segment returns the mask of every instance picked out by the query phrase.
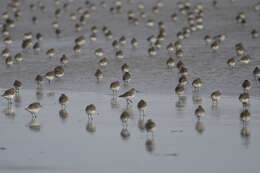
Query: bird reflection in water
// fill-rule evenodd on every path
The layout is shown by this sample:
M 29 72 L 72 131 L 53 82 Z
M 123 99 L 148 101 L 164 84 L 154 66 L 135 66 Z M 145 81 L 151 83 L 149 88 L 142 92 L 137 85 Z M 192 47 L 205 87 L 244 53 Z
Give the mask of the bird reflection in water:
M 67 110 L 64 108 L 65 109 L 61 109 L 59 112 L 59 116 L 61 119 L 61 120 L 65 122 L 66 121 L 69 114 Z
M 155 140 L 153 139 L 147 139 L 145 143 L 146 151 L 150 153 L 152 153 L 155 149 Z
M 16 93 L 14 99 L 15 107 L 20 107 L 21 105 L 22 100 L 20 94 L 18 93 Z
M 7 117 L 11 119 L 14 119 L 15 117 L 15 111 L 13 107 L 13 104 L 7 104 L 9 105 L 5 108 L 4 108 L 3 112 L 6 116 Z
M 196 125 L 195 123 L 195 128 L 198 133 L 201 134 L 205 131 L 205 127 L 204 123 L 200 120 L 197 120 Z
M 111 103 L 111 107 L 112 109 L 116 109 L 120 108 L 120 104 L 118 100 L 118 97 L 115 97 L 113 96 L 110 103 Z
M 96 132 L 96 126 L 93 120 L 92 119 L 88 119 L 88 121 L 86 127 L 87 132 L 91 133 L 92 134 Z
M 193 104 L 201 104 L 202 102 L 202 97 L 201 97 L 199 92 L 195 92 L 195 90 L 192 94 L 192 98 Z
M 130 136 L 130 133 L 127 126 L 125 127 L 123 127 L 120 133 L 121 136 L 123 140 L 128 140 Z
M 242 145 L 246 146 L 247 148 L 249 146 L 250 142 L 250 131 L 248 127 L 246 126 L 248 125 L 243 125 L 242 129 L 241 129 L 240 133 L 242 140 Z
M 187 101 L 187 97 L 185 96 L 179 96 L 177 101 L 176 104 L 176 108 L 180 111 L 182 111 L 185 106 Z
M 36 97 L 39 102 L 40 99 L 41 101 L 44 95 L 43 92 L 43 88 L 42 87 L 38 85 L 36 89 Z
M 139 118 L 138 123 L 138 127 L 141 132 L 144 132 L 145 128 L 145 124 L 144 115 L 140 115 Z
M 39 132 L 40 130 L 40 122 L 36 119 L 38 118 L 33 116 L 29 123 L 28 122 L 28 126 L 30 129 L 31 130 L 35 132 Z

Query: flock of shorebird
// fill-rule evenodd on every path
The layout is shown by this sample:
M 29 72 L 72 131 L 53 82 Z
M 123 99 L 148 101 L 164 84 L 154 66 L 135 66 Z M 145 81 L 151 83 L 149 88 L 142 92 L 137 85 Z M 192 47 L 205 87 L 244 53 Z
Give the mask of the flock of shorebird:
M 169 43 L 165 48 L 167 49 L 169 58 L 166 63 L 166 68 L 171 69 L 176 67 L 179 71 L 179 77 L 178 84 L 175 88 L 175 92 L 180 98 L 184 94 L 185 88 L 188 83 L 188 69 L 181 60 L 184 56 L 183 46 L 182 40 L 187 39 L 195 32 L 203 30 L 204 26 L 203 22 L 204 14 L 204 10 L 203 3 L 192 3 L 187 0 L 176 4 L 180 13 L 173 13 L 170 17 L 173 22 L 177 21 L 180 15 L 185 16 L 189 24 L 177 33 L 177 40 L 173 43 Z M 5 60 L 6 66 L 11 66 L 16 62 L 21 64 L 27 51 L 31 49 L 38 53 L 41 49 L 40 41 L 44 38 L 42 33 L 37 33 L 34 38 L 33 33 L 29 32 L 24 33 L 24 38 L 21 45 L 24 52 L 18 53 L 14 56 L 15 62 L 11 55 L 11 50 L 7 47 L 13 43 L 12 38 L 12 30 L 16 25 L 16 21 L 21 17 L 22 12 L 19 8 L 24 1 L 22 0 L 11 0 L 7 6 L 7 11 L 1 14 L 1 21 L 4 21 L 1 25 L 3 41 L 6 46 L 2 51 L 2 56 Z M 87 19 L 91 17 L 91 11 L 95 11 L 98 8 L 108 8 L 108 3 L 104 0 L 98 4 L 94 1 L 85 1 L 86 9 L 83 7 L 78 7 L 76 11 L 70 13 L 71 20 L 75 21 L 75 32 L 80 33 L 87 22 Z M 113 40 L 112 30 L 108 26 L 103 26 L 102 30 L 105 38 L 109 41 L 112 40 L 112 46 L 115 51 L 115 57 L 119 59 L 124 59 L 124 53 L 120 48 L 127 44 L 130 39 L 130 43 L 133 48 L 138 48 L 139 43 L 137 38 L 128 38 L 122 35 L 119 39 Z M 138 26 L 144 20 L 147 27 L 154 27 L 156 24 L 154 19 L 150 18 L 144 4 L 140 2 L 137 5 L 137 13 L 132 10 L 128 10 L 126 14 L 126 19 L 130 24 Z M 52 81 L 64 77 L 66 66 L 69 62 L 67 55 L 63 54 L 60 59 L 61 64 L 57 66 L 43 75 L 41 74 L 36 75 L 35 81 L 40 88 L 46 78 L 50 85 Z M 51 25 L 57 37 L 61 39 L 63 29 L 59 24 L 59 19 L 63 14 L 69 12 L 70 6 L 77 5 L 77 2 L 72 0 L 54 0 L 57 5 L 54 14 L 55 20 Z M 150 46 L 147 51 L 149 56 L 156 56 L 158 50 L 163 48 L 162 42 L 165 40 L 166 35 L 165 25 L 163 21 L 158 21 L 158 35 L 152 35 L 147 38 L 147 41 Z M 240 116 L 241 120 L 246 123 L 250 118 L 250 113 L 247 107 L 250 102 L 249 91 L 251 87 L 250 81 L 246 80 L 242 83 L 243 93 L 239 95 L 239 100 L 243 105 L 243 110 Z M 133 103 L 133 99 L 138 91 L 134 88 L 120 95 L 120 80 L 111 82 L 110 88 L 113 93 L 113 97 L 117 97 L 126 99 L 127 106 Z M 221 45 L 227 38 L 226 34 L 220 34 L 215 36 L 206 35 L 204 38 L 205 44 L 214 52 L 218 51 Z M 102 80 L 104 76 L 102 71 L 107 65 L 109 61 L 102 48 L 97 48 L 94 53 L 100 60 L 98 63 L 100 67 L 94 74 L 98 82 Z M 1 96 L 8 100 L 8 105 L 12 103 L 15 95 L 19 93 L 22 86 L 22 82 L 16 80 L 13 84 L 13 88 L 7 89 Z M 250 57 L 246 52 L 243 43 L 237 43 L 234 47 L 240 63 L 246 64 L 250 63 Z M 111 15 L 121 14 L 125 13 L 126 4 L 121 0 L 114 0 L 112 5 L 109 9 Z M 73 49 L 75 55 L 79 56 L 86 41 L 84 34 L 75 38 Z M 130 66 L 126 63 L 120 67 L 123 73 L 122 78 L 124 85 L 129 85 L 131 79 Z M 36 102 L 27 106 L 25 109 L 32 114 L 33 121 L 37 118 L 37 115 L 42 107 L 40 103 Z M 44 14 L 47 10 L 43 0 L 30 4 L 29 8 L 33 10 L 39 9 Z M 88 116 L 89 120 L 93 120 L 95 114 L 97 114 L 95 105 L 91 104 L 86 106 L 85 110 Z M 156 129 L 156 124 L 152 119 L 146 120 L 145 128 L 148 133 L 153 133 Z M 222 95 L 220 89 L 212 92 L 211 97 L 213 105 L 217 105 L 220 100 Z M 157 14 L 161 11 L 164 5 L 163 0 L 157 0 L 152 9 L 152 13 Z M 191 82 L 195 93 L 198 93 L 203 82 L 199 77 Z M 234 19 L 240 24 L 245 25 L 247 21 L 245 12 L 240 12 Z M 92 26 L 89 40 L 95 42 L 97 39 L 97 34 L 100 29 L 96 26 Z M 146 101 L 140 100 L 136 106 L 143 117 L 147 106 Z M 69 98 L 63 93 L 59 98 L 59 102 L 64 110 L 69 102 Z M 205 114 L 205 110 L 201 104 L 194 112 L 199 121 Z M 120 119 L 125 127 L 130 116 L 126 111 L 122 113 Z M 236 58 L 232 57 L 227 60 L 227 64 L 231 69 L 236 66 Z M 256 79 L 260 81 L 260 69 L 257 66 L 252 72 Z M 51 48 L 46 51 L 46 55 L 51 59 L 55 56 L 55 49 Z M 32 16 L 31 20 L 33 24 L 37 25 L 41 16 Z M 258 30 L 253 29 L 251 33 L 253 39 L 257 39 L 259 36 Z M 214 8 L 218 8 L 219 4 L 218 1 L 214 0 L 212 4 Z M 38 127 L 41 125 L 32 121 L 31 127 Z M 260 11 L 260 4 L 255 4 L 254 9 Z M 128 0 L 127 3 L 136 3 L 132 0 Z

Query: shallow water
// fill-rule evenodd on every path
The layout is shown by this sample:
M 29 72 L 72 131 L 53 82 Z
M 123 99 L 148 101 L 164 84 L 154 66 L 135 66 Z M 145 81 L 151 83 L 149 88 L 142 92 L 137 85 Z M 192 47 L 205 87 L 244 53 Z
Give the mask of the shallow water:
M 71 7 L 59 20 L 63 29 L 62 38 L 56 38 L 50 25 L 55 20 L 54 15 L 55 6 L 51 0 L 44 1 L 48 11 L 43 15 L 38 9 L 32 12 L 28 6 L 33 0 L 24 0 L 21 8 L 23 13 L 16 26 L 11 32 L 14 42 L 10 47 L 12 56 L 21 51 L 21 41 L 24 33 L 30 31 L 34 34 L 41 32 L 45 38 L 41 41 L 41 51 L 37 54 L 30 50 L 23 52 L 24 62 L 8 67 L 4 64 L 4 58 L 0 59 L 0 83 L 1 93 L 6 88 L 10 88 L 15 79 L 22 81 L 23 85 L 20 96 L 15 98 L 15 102 L 12 107 L 8 107 L 5 99 L 0 99 L 0 172 L 73 172 L 160 172 L 220 172 L 224 173 L 235 172 L 254 172 L 259 169 L 260 123 L 259 112 L 260 98 L 260 84 L 254 79 L 252 72 L 255 67 L 260 65 L 259 52 L 260 39 L 251 39 L 250 33 L 252 29 L 260 29 L 259 14 L 250 10 L 256 0 L 246 1 L 238 0 L 234 3 L 222 0 L 219 9 L 214 9 L 209 0 L 202 1 L 205 7 L 204 30 L 195 32 L 188 39 L 183 41 L 184 56 L 182 60 L 189 70 L 189 85 L 185 90 L 185 97 L 179 98 L 174 94 L 174 90 L 179 76 L 176 68 L 169 72 L 166 67 L 166 61 L 168 57 L 165 47 L 168 43 L 176 41 L 176 33 L 187 24 L 184 17 L 179 15 L 180 19 L 174 24 L 170 19 L 170 15 L 177 10 L 175 0 L 164 0 L 166 6 L 157 16 L 150 11 L 155 1 L 145 1 L 147 14 L 157 22 L 161 20 L 165 22 L 167 37 L 163 43 L 163 47 L 155 57 L 149 57 L 147 53 L 148 44 L 146 38 L 152 34 L 156 35 L 158 31 L 157 24 L 152 28 L 145 27 L 145 20 L 141 20 L 139 26 L 132 25 L 127 22 L 125 13 L 118 15 L 109 15 L 109 7 L 104 11 L 98 6 L 96 11 L 90 11 L 91 16 L 81 32 L 75 33 L 73 28 L 75 23 L 69 19 L 70 12 L 74 11 L 80 6 L 85 7 L 83 1 L 77 1 L 76 5 Z M 134 87 L 139 90 L 132 106 L 126 110 L 132 115 L 127 130 L 123 129 L 120 119 L 120 115 L 127 107 L 124 99 L 113 100 L 109 86 L 111 82 L 122 78 L 120 67 L 125 61 L 129 64 L 132 77 L 130 84 L 126 87 L 122 86 L 120 93 Z M 241 136 L 241 130 L 245 130 L 239 119 L 242 106 L 238 99 L 238 95 L 242 92 L 241 84 L 244 79 L 250 80 L 252 85 L 250 92 L 251 102 L 249 109 L 251 113 L 251 120 L 246 127 L 251 136 Z M 43 90 L 37 89 L 34 79 L 37 74 L 44 74 L 59 64 L 59 59 L 63 53 L 69 57 L 69 64 L 65 66 L 65 77 L 50 84 L 43 84 Z M 228 58 L 235 55 L 234 45 L 241 41 L 253 60 L 247 65 L 238 64 L 233 71 L 227 67 L 226 62 Z M 152 139 L 140 126 L 143 122 L 136 108 L 136 103 L 141 99 L 147 100 L 148 107 L 144 120 L 151 118 L 157 123 L 157 129 Z M 108 66 L 104 70 L 104 79 L 98 84 L 94 75 L 100 59 L 96 57 L 94 53 L 96 48 L 103 48 L 105 53 L 109 60 Z M 39 101 L 43 106 L 37 120 L 41 125 L 40 129 L 31 129 L 28 124 L 31 120 L 31 115 L 23 108 L 34 101 Z M 213 36 L 224 32 L 228 36 L 217 53 L 213 53 L 203 40 L 206 34 Z M 127 36 L 127 45 L 122 48 L 125 58 L 121 60 L 114 57 L 115 51 L 110 47 L 113 39 L 117 39 L 123 35 Z M 75 38 L 83 34 L 87 40 L 79 56 L 75 56 L 72 50 Z M 60 106 L 57 100 L 61 93 L 65 93 L 69 97 L 70 102 L 67 108 L 68 116 L 60 115 Z M 85 110 L 85 106 L 91 103 L 95 104 L 99 113 L 91 124 L 88 120 Z M 217 107 L 212 107 L 209 95 L 212 91 L 218 89 L 222 91 L 223 97 Z M 191 81 L 198 77 L 202 78 L 203 84 L 199 95 L 192 93 Z M 248 24 L 243 27 L 235 22 L 235 16 L 241 11 L 246 12 Z M 205 109 L 207 115 L 198 122 L 193 112 L 200 103 Z M 99 29 L 97 42 L 89 42 L 90 29 L 95 24 Z M 113 36 L 112 40 L 105 39 L 101 30 L 105 25 L 112 29 Z M 45 55 L 46 51 L 52 47 L 56 50 L 55 57 L 50 59 Z M 133 36 L 139 41 L 139 48 L 133 49 L 129 43 Z M 32 25 L 30 20 L 33 14 L 38 16 L 40 24 Z M 130 9 L 136 12 L 135 4 L 128 4 L 127 9 L 123 7 L 123 13 Z M 129 137 L 124 139 L 121 135 L 122 131 L 131 133 Z M 0 41 L 0 51 L 6 46 Z M 5 11 L 3 4 L 0 8 L 1 13 Z
M 68 117 L 62 118 L 59 113 L 60 106 L 57 102 L 60 92 L 42 90 L 42 99 L 37 98 L 35 94 L 36 90 L 22 90 L 20 97 L 20 102 L 13 105 L 13 115 L 2 112 L 0 124 L 1 147 L 5 147 L 0 156 L 0 172 L 30 172 L 84 172 L 90 170 L 94 172 L 103 172 L 107 170 L 117 172 L 124 170 L 124 172 L 157 172 L 161 170 L 174 170 L 178 172 L 220 172 L 244 172 L 249 169 L 258 170 L 260 136 L 258 132 L 260 123 L 258 107 L 260 100 L 253 97 L 250 107 L 251 120 L 247 127 L 251 135 L 246 137 L 241 136 L 242 125 L 238 117 L 243 107 L 235 97 L 224 97 L 217 107 L 211 107 L 209 97 L 201 97 L 203 106 L 205 105 L 206 116 L 198 123 L 193 111 L 199 104 L 188 96 L 184 102 L 179 103 L 179 98 L 172 96 L 166 96 L 138 94 L 132 106 L 126 110 L 131 114 L 131 119 L 128 124 L 129 137 L 124 139 L 121 135 L 122 127 L 120 116 L 126 108 L 125 100 L 119 99 L 111 104 L 113 96 L 94 93 L 82 92 L 66 92 L 70 99 L 70 103 L 67 107 Z M 143 120 L 151 118 L 157 123 L 157 130 L 153 137 L 145 133 L 139 126 L 141 118 L 136 108 L 136 103 L 141 98 L 147 100 L 149 107 Z M 41 125 L 39 130 L 31 129 L 28 125 L 31 119 L 30 114 L 24 110 L 24 106 L 38 100 L 43 106 L 37 119 Z M 99 114 L 94 119 L 95 131 L 87 130 L 88 119 L 84 109 L 86 105 L 94 102 Z M 2 99 L 0 109 L 4 112 L 6 104 Z

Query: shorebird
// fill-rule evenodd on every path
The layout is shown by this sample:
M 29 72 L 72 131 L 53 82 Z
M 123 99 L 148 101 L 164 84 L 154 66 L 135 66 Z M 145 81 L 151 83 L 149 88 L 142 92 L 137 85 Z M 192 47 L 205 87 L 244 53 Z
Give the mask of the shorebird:
M 74 54 L 76 55 L 80 53 L 81 51 L 81 46 L 77 44 L 75 44 L 73 48 Z
M 5 60 L 5 64 L 8 66 L 12 66 L 14 62 L 13 61 L 12 56 L 8 56 Z
M 54 57 L 55 53 L 55 51 L 52 47 L 51 49 L 47 50 L 46 54 L 50 57 L 48 58 L 50 58 Z
M 253 75 L 257 78 L 259 78 L 260 76 L 260 68 L 256 67 L 255 68 L 253 71 Z
M 40 75 L 37 75 L 35 78 L 35 80 L 38 86 L 44 82 L 43 79 L 44 78 Z
M 236 64 L 236 62 L 234 58 L 233 57 L 229 59 L 228 58 L 227 64 L 230 66 L 228 67 L 234 68 Z
M 171 43 L 169 43 L 166 48 L 168 52 L 168 54 L 170 54 L 171 55 L 175 49 L 174 45 Z
M 194 87 L 194 91 L 199 91 L 199 89 L 202 85 L 202 82 L 200 78 L 196 78 L 198 79 L 193 80 L 192 85 Z
M 105 57 L 103 58 L 99 61 L 99 65 L 102 67 L 106 67 L 108 63 L 108 59 Z
M 13 84 L 13 85 L 15 89 L 16 93 L 19 93 L 19 90 L 22 86 L 22 82 L 21 82 L 17 80 L 15 80 Z
M 55 72 L 54 71 L 50 71 L 46 73 L 45 76 L 49 83 L 50 84 L 53 79 L 54 81 L 55 76 Z
M 243 123 L 245 123 L 249 121 L 250 119 L 250 111 L 249 113 L 248 109 L 243 110 L 240 114 L 240 118 L 242 122 L 243 120 Z
M 176 54 L 177 59 L 178 58 L 182 58 L 184 55 L 183 50 L 181 49 L 177 49 L 175 54 Z
M 76 38 L 74 42 L 75 42 L 76 45 L 80 45 L 80 46 L 84 44 L 85 44 L 85 37 L 84 36 L 80 36 Z
M 156 126 L 155 122 L 152 121 L 152 119 L 148 119 L 146 123 L 145 124 L 145 128 L 147 132 L 147 134 L 150 133 L 152 133 L 152 136 L 153 134 L 156 130 Z
M 211 37 L 208 35 L 207 34 L 204 38 L 204 39 L 206 43 L 206 44 L 210 44 L 212 41 Z
M 102 57 L 104 53 L 103 54 L 103 49 L 99 48 L 95 50 L 95 52 L 96 56 L 101 57 Z
M 114 81 L 116 82 L 112 82 L 110 85 L 110 89 L 112 90 L 113 94 L 113 96 L 117 95 L 120 89 L 120 82 L 118 81 Z
M 127 105 L 128 107 L 129 103 L 132 103 L 132 99 L 134 98 L 136 93 L 136 89 L 134 88 L 131 89 L 118 97 L 125 98 L 126 99 Z
M 115 56 L 120 59 L 124 58 L 124 55 L 122 50 L 118 50 L 117 52 L 116 50 Z
M 123 126 L 127 127 L 127 123 L 130 117 L 129 113 L 126 111 L 125 111 L 121 114 L 120 118 L 123 124 Z
M 138 42 L 134 37 L 131 41 L 131 45 L 134 47 L 137 47 L 138 46 Z
M 175 61 L 171 56 L 167 61 L 166 63 L 168 68 L 169 69 L 173 68 L 175 65 Z
M 184 75 L 182 75 L 179 79 L 179 81 L 178 81 L 180 85 L 185 86 L 188 82 L 187 77 Z
M 178 84 L 175 89 L 175 92 L 179 97 L 184 94 L 184 86 L 180 84 Z
M 211 49 L 215 52 L 219 49 L 219 41 L 218 40 L 214 41 L 211 45 Z
M 63 65 L 64 65 L 68 64 L 69 60 L 67 56 L 66 56 L 64 53 L 60 59 L 60 63 Z
M 259 37 L 259 35 L 258 30 L 257 32 L 254 28 L 251 33 L 253 39 L 255 39 Z
M 36 39 L 39 41 L 43 39 L 43 37 L 41 33 L 37 33 L 36 35 Z
M 204 109 L 200 104 L 196 110 L 195 109 L 195 114 L 200 121 L 200 119 L 201 117 L 205 116 L 205 110 Z
M 41 43 L 37 42 L 33 45 L 33 49 L 35 52 L 39 52 L 40 50 L 40 44 Z
M 240 62 L 246 64 L 248 64 L 250 62 L 250 58 L 251 59 L 249 55 L 244 55 L 246 56 L 242 56 L 240 59 Z
M 187 76 L 188 74 L 188 69 L 187 68 L 183 66 L 183 67 L 180 68 L 179 72 L 182 76 L 183 75 Z
M 142 115 L 140 114 L 144 115 L 144 111 L 145 111 L 147 107 L 147 103 L 143 100 L 140 100 L 137 105 L 138 111 L 139 109 L 140 115 Z
M 215 91 L 211 94 L 212 104 L 215 105 L 213 104 L 218 104 L 218 102 L 221 98 L 221 94 L 222 95 L 220 91 L 218 90 L 216 91 Z
M 129 72 L 125 72 L 122 77 L 122 81 L 123 80 L 125 85 L 129 85 L 128 84 L 131 80 L 131 74 Z
M 23 55 L 21 53 L 17 53 L 15 56 L 16 63 L 17 62 L 22 62 L 23 60 Z
M 251 88 L 251 84 L 250 81 L 246 80 L 241 84 L 243 85 L 241 85 L 244 90 L 244 92 L 248 92 Z
M 100 82 L 101 78 L 102 80 L 104 76 L 103 75 L 102 71 L 99 69 L 97 69 L 95 73 L 95 77 L 96 77 L 98 82 Z
M 180 59 L 177 64 L 177 68 L 180 70 L 183 66 L 184 68 L 184 65 L 182 61 Z
M 126 40 L 125 36 L 121 36 L 123 37 L 120 37 L 119 42 L 122 46 L 126 44 Z
M 2 50 L 2 53 L 1 53 L 4 58 L 6 58 L 10 56 L 10 50 L 7 48 L 6 48 Z
M 95 105 L 91 104 L 89 105 L 87 105 L 85 109 L 86 113 L 88 114 L 88 118 L 89 120 L 93 120 L 93 115 L 96 114 L 96 109 Z
M 1 96 L 6 99 L 7 99 L 8 103 L 8 105 L 12 104 L 12 99 L 14 98 L 15 94 L 15 89 L 13 88 L 12 88 L 5 90 L 5 91 Z
M 91 41 L 96 41 L 97 40 L 97 36 L 96 33 L 92 33 L 89 37 Z
M 243 105 L 245 108 L 250 102 L 250 97 L 248 93 L 242 93 L 241 95 L 240 93 L 239 100 Z
M 149 56 L 155 56 L 157 53 L 156 49 L 153 47 L 152 47 L 148 49 L 148 52 Z
M 69 102 L 69 101 L 68 97 L 64 94 L 61 94 L 60 98 L 59 96 L 59 102 L 61 105 L 62 109 L 64 109 Z
M 114 40 L 112 43 L 112 47 L 116 49 L 119 49 L 120 45 L 119 47 L 119 44 L 117 40 Z
M 124 63 L 126 64 L 124 64 L 121 66 L 121 70 L 123 73 L 128 72 L 129 72 L 129 68 L 128 64 Z
M 64 68 L 62 66 L 58 66 L 54 68 L 55 77 L 58 78 L 60 78 L 64 76 Z
M 36 119 L 36 115 L 40 110 L 42 106 L 39 104 L 41 103 L 35 102 L 31 104 L 26 107 L 25 110 L 26 110 L 32 114 L 33 119 Z

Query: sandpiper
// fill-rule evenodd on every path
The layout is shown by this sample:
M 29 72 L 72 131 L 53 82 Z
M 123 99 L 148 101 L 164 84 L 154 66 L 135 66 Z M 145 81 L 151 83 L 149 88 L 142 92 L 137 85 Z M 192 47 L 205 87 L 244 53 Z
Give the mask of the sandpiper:
M 64 65 L 68 64 L 69 60 L 67 56 L 66 56 L 64 53 L 60 59 L 60 63 L 63 65 Z
M 96 109 L 95 105 L 91 104 L 89 105 L 87 105 L 85 109 L 86 113 L 88 114 L 88 118 L 89 120 L 93 120 L 93 115 L 96 114 Z
M 129 68 L 128 64 L 124 63 L 126 64 L 124 64 L 121 66 L 121 70 L 123 73 L 128 72 L 129 72 Z
M 61 96 L 59 98 L 59 102 L 61 105 L 62 109 L 64 109 L 67 104 L 69 103 L 69 99 L 68 98 L 65 94 L 61 94 Z
M 156 49 L 153 47 L 152 47 L 148 49 L 148 52 L 149 56 L 155 56 L 157 53 Z
M 41 33 L 37 33 L 36 35 L 36 39 L 39 41 L 43 39 L 43 37 Z
M 15 80 L 13 84 L 13 85 L 15 89 L 16 93 L 19 93 L 19 90 L 22 86 L 22 82 L 21 82 L 17 80 Z
M 214 41 L 211 45 L 211 48 L 214 52 L 218 50 L 219 48 L 219 40 Z
M 12 56 L 8 56 L 5 60 L 5 64 L 8 66 L 12 66 L 14 62 L 13 61 Z
M 39 52 L 40 50 L 40 44 L 41 43 L 37 42 L 33 45 L 33 49 L 35 52 Z
M 44 78 L 40 75 L 37 75 L 35 78 L 35 80 L 38 86 L 44 82 L 43 79 Z
M 47 50 L 46 54 L 50 57 L 48 58 L 50 58 L 54 57 L 55 53 L 55 51 L 52 47 L 51 49 Z
M 64 68 L 61 66 L 57 66 L 54 68 L 55 76 L 56 78 L 60 78 L 64 76 Z
M 17 53 L 15 56 L 16 63 L 17 62 L 22 62 L 23 60 L 23 55 L 21 53 Z
M 202 82 L 200 78 L 196 78 L 198 79 L 193 80 L 192 85 L 194 87 L 194 91 L 199 91 L 199 89 L 202 85 Z
M 166 48 L 168 52 L 168 54 L 172 54 L 172 53 L 175 49 L 174 45 L 171 43 L 169 43 Z
M 140 100 L 137 105 L 137 107 L 141 115 L 144 115 L 144 111 L 145 111 L 147 107 L 147 103 L 143 100 Z
M 118 81 L 114 81 L 116 82 L 112 82 L 110 85 L 110 89 L 112 90 L 113 94 L 113 96 L 117 95 L 120 89 L 120 82 Z
M 138 46 L 138 42 L 134 37 L 131 41 L 131 45 L 134 47 L 137 47 Z
M 89 37 L 91 41 L 96 41 L 97 40 L 97 36 L 96 33 L 92 33 Z
M 185 86 L 188 82 L 188 80 L 186 76 L 184 75 L 182 75 L 179 79 L 179 81 L 178 81 L 180 85 Z
M 31 104 L 26 107 L 25 110 L 26 110 L 32 114 L 33 119 L 36 119 L 36 115 L 40 110 L 42 106 L 41 106 L 39 102 L 35 102 Z
M 169 69 L 170 69 L 174 67 L 175 65 L 175 61 L 172 57 L 168 58 L 167 63 L 168 70 Z
M 246 56 L 242 56 L 240 59 L 240 62 L 246 64 L 248 64 L 250 62 L 250 58 L 251 59 L 249 55 L 244 55 Z
M 188 74 L 188 69 L 187 68 L 183 66 L 183 67 L 180 68 L 179 72 L 182 76 L 183 75 L 187 76 Z
M 259 78 L 260 76 L 260 68 L 256 67 L 255 68 L 253 71 L 253 75 L 257 78 Z
M 120 59 L 124 58 L 124 55 L 122 50 L 118 50 L 117 52 L 116 50 L 115 56 Z
M 81 51 L 81 46 L 77 44 L 75 44 L 73 48 L 74 54 L 76 55 L 80 53 Z
M 177 49 L 175 54 L 176 54 L 177 59 L 178 58 L 182 58 L 184 55 L 183 50 L 181 49 Z
M 102 67 L 106 67 L 108 63 L 108 59 L 105 57 L 103 58 L 99 61 L 99 65 Z
M 123 79 L 125 85 L 127 85 L 131 80 L 131 74 L 129 72 L 125 72 L 123 75 L 122 79 Z
M 5 90 L 5 91 L 2 95 L 2 97 L 8 100 L 8 105 L 12 104 L 12 99 L 14 98 L 15 94 L 15 89 L 13 88 L 12 88 Z
M 200 119 L 201 117 L 205 116 L 205 110 L 204 109 L 200 104 L 196 110 L 195 109 L 195 114 L 200 121 Z
M 119 42 L 121 45 L 125 45 L 126 44 L 126 40 L 125 36 L 121 36 L 123 37 L 120 37 Z
M 212 92 L 211 96 L 212 102 L 213 105 L 218 104 L 218 102 L 221 98 L 222 93 L 218 90 L 217 90 L 213 92 Z
M 152 121 L 152 119 L 148 119 L 146 123 L 145 124 L 145 128 L 147 132 L 148 133 L 152 133 L 152 136 L 153 134 L 156 130 L 156 126 L 155 122 Z
M 241 95 L 240 93 L 239 100 L 243 105 L 245 108 L 250 102 L 250 97 L 248 93 L 242 93 Z
M 125 111 L 121 114 L 120 118 L 123 124 L 123 126 L 127 127 L 127 123 L 130 117 L 129 113 L 126 111 Z
M 50 84 L 53 79 L 54 81 L 55 76 L 55 72 L 54 71 L 50 71 L 46 73 L 45 76 L 47 79 L 49 83 Z
M 208 35 L 207 34 L 204 38 L 204 39 L 206 43 L 206 44 L 210 44 L 212 41 L 211 37 Z
M 101 78 L 102 80 L 104 76 L 103 75 L 102 71 L 99 69 L 97 69 L 95 73 L 95 77 L 96 77 L 98 82 L 100 82 Z
M 253 39 L 255 39 L 259 37 L 259 35 L 258 30 L 257 32 L 254 28 L 251 33 Z
M 131 89 L 118 97 L 125 98 L 126 99 L 127 105 L 128 107 L 129 103 L 132 103 L 132 99 L 134 98 L 136 93 L 136 89 L 134 88 Z
M 103 54 L 103 49 L 99 48 L 95 50 L 95 52 L 96 56 L 101 57 L 102 57 L 104 53 Z
M 7 48 L 6 48 L 2 50 L 2 53 L 1 53 L 4 58 L 8 58 L 6 57 L 10 56 L 10 50 Z
M 228 63 L 229 67 L 234 68 L 236 64 L 236 63 L 235 59 L 233 57 L 227 60 L 227 65 Z
M 80 45 L 80 46 L 84 44 L 85 44 L 85 37 L 84 36 L 80 36 L 76 38 L 74 42 L 75 42 L 76 45 Z
M 242 122 L 243 120 L 243 123 L 245 123 L 249 121 L 250 119 L 250 111 L 249 113 L 248 109 L 243 110 L 240 114 L 240 118 Z
M 119 49 L 119 44 L 117 40 L 114 40 L 112 43 L 112 47 L 116 49 Z
M 179 97 L 184 94 L 184 86 L 180 84 L 178 84 L 175 89 L 175 92 Z
M 245 81 L 241 84 L 243 85 L 241 85 L 244 90 L 244 92 L 247 92 L 251 89 L 251 85 L 250 81 L 246 80 L 243 80 Z

